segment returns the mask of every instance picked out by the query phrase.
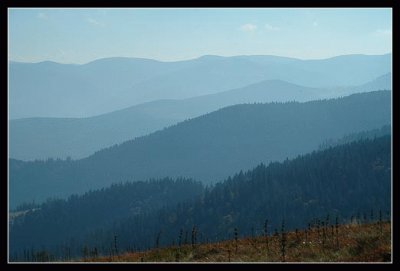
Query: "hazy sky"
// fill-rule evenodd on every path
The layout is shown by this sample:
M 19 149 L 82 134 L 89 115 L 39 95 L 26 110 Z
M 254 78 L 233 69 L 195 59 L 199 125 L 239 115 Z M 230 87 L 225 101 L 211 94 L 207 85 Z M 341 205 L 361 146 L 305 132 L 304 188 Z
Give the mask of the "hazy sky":
M 190 59 L 205 55 L 219 55 L 223 56 L 242 55 L 278 55 L 305 59 L 330 57 L 338 55 L 358 53 L 365 54 L 384 54 L 392 51 L 392 9 L 290 9 L 286 8 L 264 9 L 260 8 L 244 9 L 125 9 L 9 9 L 9 59 L 14 61 L 35 62 L 49 60 L 64 63 L 85 63 L 99 58 L 119 56 L 149 58 L 166 61 Z

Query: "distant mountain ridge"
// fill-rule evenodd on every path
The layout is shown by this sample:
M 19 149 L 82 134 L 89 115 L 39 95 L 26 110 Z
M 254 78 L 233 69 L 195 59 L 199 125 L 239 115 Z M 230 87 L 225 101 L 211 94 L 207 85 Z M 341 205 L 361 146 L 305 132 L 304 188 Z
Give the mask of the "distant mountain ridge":
M 300 85 L 311 87 L 329 87 L 359 85 L 391 71 L 391 54 L 385 55 L 350 55 L 318 60 L 304 60 L 273 56 L 248 56 L 218 57 L 208 56 L 186 61 L 172 62 L 163 62 L 147 59 L 115 58 L 101 59 L 83 65 L 69 64 L 60 64 L 53 62 L 27 63 L 9 62 L 9 119 L 33 117 L 86 117 L 110 112 L 130 106 L 161 99 L 182 99 L 219 92 L 241 87 L 265 80 L 281 80 Z
M 106 186 L 114 182 L 130 180 L 144 180 L 149 178 L 170 177 L 188 177 L 207 183 L 219 180 L 241 169 L 246 170 L 261 162 L 278 161 L 317 149 L 324 140 L 339 138 L 347 134 L 379 128 L 391 124 L 391 91 L 379 91 L 352 95 L 344 98 L 300 103 L 293 102 L 287 103 L 252 104 L 231 106 L 178 124 L 157 132 L 99 151 L 87 158 L 74 161 L 24 162 L 10 159 L 10 204 L 14 205 L 31 200 L 41 201 L 50 196 L 65 197 L 72 193 L 78 193 Z
M 146 103 L 109 113 L 89 118 L 78 119 L 74 118 L 39 118 L 10 120 L 10 157 L 15 159 L 28 160 L 69 157 L 76 159 L 86 157 L 103 148 L 142 136 L 184 120 L 202 115 L 230 105 L 259 102 L 278 102 L 297 101 L 302 102 L 326 98 L 330 98 L 349 95 L 356 92 L 363 92 L 382 89 L 391 89 L 391 74 L 387 74 L 361 86 L 336 89 L 311 88 L 289 83 L 281 80 L 267 80 L 244 87 L 218 93 L 180 100 L 160 100 Z

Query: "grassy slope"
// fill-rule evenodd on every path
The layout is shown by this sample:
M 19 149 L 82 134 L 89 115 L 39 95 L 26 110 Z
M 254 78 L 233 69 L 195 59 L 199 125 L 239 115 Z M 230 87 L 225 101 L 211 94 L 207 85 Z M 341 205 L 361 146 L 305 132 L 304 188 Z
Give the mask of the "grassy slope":
M 384 222 L 381 229 L 378 223 L 360 225 L 356 224 L 340 225 L 338 229 L 338 236 L 334 227 L 333 236 L 331 226 L 327 227 L 325 242 L 323 236 L 323 231 L 321 227 L 318 236 L 318 228 L 313 228 L 308 233 L 306 242 L 305 231 L 292 232 L 286 233 L 285 262 L 391 262 L 391 227 L 389 222 Z M 125 253 L 118 256 L 111 256 L 81 259 L 82 261 L 97 262 L 207 262 L 282 262 L 281 234 L 277 236 L 268 237 L 268 248 L 265 237 L 246 238 L 238 239 L 236 252 L 236 240 L 230 240 L 214 243 L 196 245 L 194 248 L 190 245 L 175 246 L 166 248 L 154 249 L 144 252 Z

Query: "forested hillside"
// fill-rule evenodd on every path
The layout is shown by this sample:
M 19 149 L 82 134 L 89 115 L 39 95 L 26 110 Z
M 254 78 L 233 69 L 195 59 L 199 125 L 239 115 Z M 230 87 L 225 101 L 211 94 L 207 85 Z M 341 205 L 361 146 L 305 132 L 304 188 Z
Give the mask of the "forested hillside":
M 49 200 L 45 203 L 37 205 L 25 210 L 21 208 L 19 212 L 23 214 L 10 220 L 11 225 L 10 234 L 12 242 L 11 248 L 20 248 L 28 244 L 36 245 L 38 241 L 47 248 L 55 244 L 60 244 L 68 240 L 75 244 L 73 240 L 80 244 L 83 237 L 92 231 L 108 229 L 124 218 L 151 213 L 167 206 L 173 206 L 179 202 L 191 200 L 203 194 L 204 187 L 201 183 L 186 179 L 173 180 L 169 178 L 164 179 L 141 182 L 115 184 L 108 188 L 89 192 L 81 196 L 73 195 L 66 200 L 54 199 Z
M 387 135 L 382 137 L 357 141 L 301 156 L 294 159 L 271 163 L 267 166 L 262 164 L 247 172 L 240 172 L 222 182 L 203 190 L 195 183 L 189 183 L 184 188 L 185 182 L 175 183 L 181 192 L 174 191 L 175 196 L 192 190 L 181 198 L 176 198 L 177 206 L 166 206 L 159 210 L 135 213 L 130 213 L 131 208 L 124 199 L 120 202 L 119 197 L 126 199 L 129 192 L 124 190 L 136 184 L 114 187 L 82 196 L 75 196 L 67 201 L 52 201 L 41 206 L 39 210 L 27 214 L 14 221 L 10 234 L 12 253 L 23 253 L 23 249 L 39 249 L 43 246 L 50 252 L 61 257 L 68 248 L 70 255 L 80 255 L 83 247 L 94 249 L 100 254 L 107 255 L 114 249 L 117 235 L 117 250 L 143 249 L 174 244 L 181 242 L 189 243 L 192 237 L 197 242 L 201 242 L 231 239 L 236 230 L 239 236 L 259 235 L 267 228 L 268 235 L 274 233 L 284 221 L 286 229 L 307 228 L 308 223 L 331 225 L 337 216 L 341 222 L 381 215 L 388 217 L 391 203 L 391 137 Z M 94 221 L 102 221 L 102 214 L 110 217 L 110 222 L 114 218 L 113 209 L 124 214 L 125 218 L 103 227 L 100 223 L 95 230 Z M 150 183 L 149 187 L 156 185 L 172 192 L 176 188 L 168 188 L 170 181 Z M 74 218 L 77 214 L 84 215 L 85 219 L 75 225 Z M 86 224 L 91 225 L 92 232 L 82 237 Z M 137 185 L 146 187 L 145 183 Z
M 353 141 L 356 141 L 364 139 L 373 139 L 377 137 L 381 137 L 387 135 L 391 135 L 392 126 L 390 125 L 385 125 L 378 129 L 374 129 L 366 131 L 362 131 L 357 133 L 351 133 L 342 137 L 343 138 L 335 139 L 328 139 L 321 144 L 318 149 L 321 150 L 331 147 L 333 147 L 349 143 Z

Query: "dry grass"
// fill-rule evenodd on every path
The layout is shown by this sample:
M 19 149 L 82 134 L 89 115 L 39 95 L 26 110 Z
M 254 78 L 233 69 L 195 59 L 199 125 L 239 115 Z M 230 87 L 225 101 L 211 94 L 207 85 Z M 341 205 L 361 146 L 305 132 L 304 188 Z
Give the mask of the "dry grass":
M 378 224 L 356 225 L 358 224 L 341 225 L 337 236 L 335 230 L 332 236 L 331 228 L 327 228 L 325 240 L 323 237 L 321 228 L 319 236 L 316 229 L 312 229 L 308 234 L 306 243 L 304 231 L 299 231 L 296 237 L 296 232 L 290 232 L 286 234 L 286 238 L 285 259 L 282 258 L 281 247 L 281 236 L 272 236 L 268 237 L 268 249 L 264 237 L 238 239 L 238 251 L 236 252 L 236 247 L 235 240 L 230 240 L 216 243 L 204 244 L 199 244 L 194 248 L 190 245 L 185 245 L 180 247 L 171 247 L 156 249 L 144 252 L 127 253 L 113 257 L 102 257 L 87 259 L 84 261 L 99 262 L 280 262 L 284 261 L 289 262 L 391 262 L 391 240 L 390 223 L 384 223 L 382 227 L 382 234 Z

